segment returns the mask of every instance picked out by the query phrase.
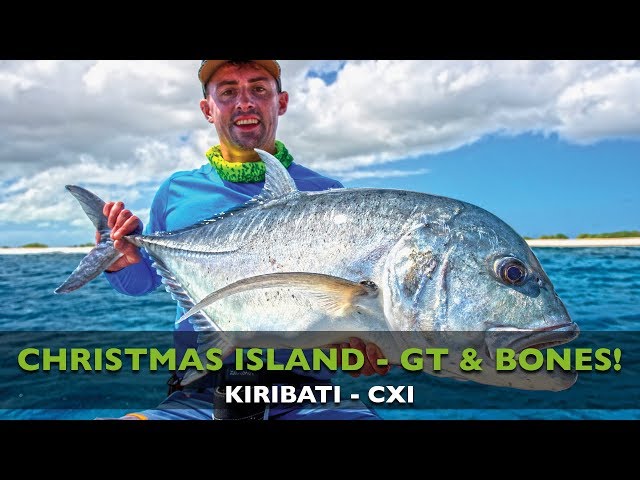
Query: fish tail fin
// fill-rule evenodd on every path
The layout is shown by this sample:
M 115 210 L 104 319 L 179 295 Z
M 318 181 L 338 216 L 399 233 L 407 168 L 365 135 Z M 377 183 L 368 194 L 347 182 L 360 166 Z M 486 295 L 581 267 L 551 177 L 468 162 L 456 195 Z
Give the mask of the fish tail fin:
M 100 234 L 100 242 L 83 258 L 78 266 L 62 284 L 53 291 L 57 294 L 68 293 L 81 287 L 95 278 L 123 255 L 115 249 L 113 241 L 110 237 L 110 229 L 107 223 L 107 218 L 103 213 L 104 201 L 86 189 L 72 185 L 67 185 L 66 189 L 75 197 Z

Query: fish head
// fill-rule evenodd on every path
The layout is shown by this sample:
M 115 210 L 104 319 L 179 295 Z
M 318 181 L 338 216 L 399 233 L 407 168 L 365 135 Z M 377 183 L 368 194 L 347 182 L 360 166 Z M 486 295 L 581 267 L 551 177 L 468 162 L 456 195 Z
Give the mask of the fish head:
M 579 331 L 536 256 L 523 238 L 504 222 L 492 214 L 476 206 L 459 202 L 448 217 L 440 213 L 436 222 L 430 216 L 424 217 L 392 247 L 386 262 L 383 289 L 385 315 L 397 330 L 419 333 L 427 344 L 449 348 L 449 357 L 458 359 L 447 367 L 449 376 L 460 378 L 459 359 L 465 348 L 473 348 L 483 360 L 481 371 L 463 377 L 480 383 L 532 390 L 563 390 L 575 384 L 577 373 L 556 368 L 548 372 L 544 366 L 538 371 L 527 371 L 519 368 L 509 372 L 496 370 L 497 349 L 512 349 L 516 357 L 527 348 L 542 350 L 564 344 L 576 338 Z

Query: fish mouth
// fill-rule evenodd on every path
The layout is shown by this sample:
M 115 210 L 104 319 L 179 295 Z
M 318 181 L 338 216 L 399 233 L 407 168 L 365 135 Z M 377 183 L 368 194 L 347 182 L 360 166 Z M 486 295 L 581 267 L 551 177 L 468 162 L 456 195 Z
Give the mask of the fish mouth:
M 575 339 L 579 334 L 580 329 L 576 323 L 571 321 L 556 325 L 534 329 L 522 329 L 511 327 L 496 327 L 488 330 L 485 339 L 489 355 L 493 359 L 495 359 L 495 353 L 498 348 L 505 348 L 513 350 L 517 356 L 524 350 L 530 348 L 540 350 L 565 344 Z
M 565 344 L 575 339 L 579 334 L 580 329 L 573 321 L 562 318 L 560 323 L 546 327 L 531 329 L 525 329 L 510 327 L 497 327 L 489 329 L 485 334 L 485 353 L 489 358 L 488 364 L 497 364 L 497 357 L 498 349 L 510 349 L 514 354 L 513 359 L 519 362 L 519 357 L 525 349 L 537 349 L 538 351 Z M 573 368 L 566 370 L 561 368 L 549 370 L 543 368 L 524 371 L 518 368 L 501 371 L 498 384 L 526 390 L 563 391 L 574 385 L 577 380 L 578 372 Z

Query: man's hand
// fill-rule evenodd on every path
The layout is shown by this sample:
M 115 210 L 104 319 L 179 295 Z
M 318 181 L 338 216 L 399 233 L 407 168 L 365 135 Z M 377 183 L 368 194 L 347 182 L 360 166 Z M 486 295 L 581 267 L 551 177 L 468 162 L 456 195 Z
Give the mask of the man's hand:
M 130 210 L 124 209 L 124 202 L 109 202 L 104 204 L 103 213 L 108 218 L 108 225 L 111 230 L 111 237 L 114 241 L 114 247 L 124 255 L 111 265 L 106 271 L 113 272 L 139 262 L 141 259 L 138 247 L 122 239 L 123 236 L 133 233 L 141 227 L 141 223 L 138 217 L 132 214 Z M 100 233 L 96 231 L 96 243 L 100 242 Z
M 350 337 L 348 343 L 346 342 L 339 344 L 328 345 L 331 348 L 337 348 L 338 352 L 338 360 L 340 363 L 341 357 L 341 348 L 352 348 L 360 350 L 364 355 L 364 366 L 358 371 L 348 372 L 353 377 L 359 377 L 360 375 L 369 376 L 375 374 L 386 375 L 391 367 L 390 365 L 378 366 L 377 361 L 380 358 L 385 358 L 385 357 L 380 348 L 374 343 L 365 344 L 364 341 L 356 337 Z

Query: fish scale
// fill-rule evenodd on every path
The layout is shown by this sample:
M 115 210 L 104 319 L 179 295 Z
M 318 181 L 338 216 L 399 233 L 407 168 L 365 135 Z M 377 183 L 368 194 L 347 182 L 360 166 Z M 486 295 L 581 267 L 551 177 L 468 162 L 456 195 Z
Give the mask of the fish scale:
M 522 389 L 563 391 L 577 381 L 575 372 L 554 371 L 522 372 L 496 372 L 494 368 L 497 349 L 516 347 L 519 352 L 530 346 L 557 346 L 575 339 L 579 332 L 539 262 L 524 239 L 498 217 L 474 205 L 450 198 L 403 190 L 375 189 L 337 189 L 319 192 L 299 192 L 284 166 L 268 152 L 256 150 L 267 167 L 263 192 L 243 206 L 179 231 L 125 236 L 124 240 L 145 249 L 153 260 L 167 290 L 186 312 L 176 323 L 188 320 L 199 333 L 199 351 L 202 356 L 213 346 L 229 354 L 233 347 L 307 348 L 346 341 L 355 331 L 364 341 L 378 344 L 391 364 L 398 364 L 405 348 L 449 347 L 450 354 L 443 362 L 439 376 Z M 87 283 L 120 257 L 107 233 L 102 200 L 78 186 L 67 186 L 98 229 L 106 234 L 55 293 L 68 293 Z M 484 369 L 471 377 L 463 375 L 456 360 L 467 347 L 483 353 Z M 182 383 L 192 382 L 200 374 L 188 371 Z M 425 359 L 424 372 L 433 373 L 432 363 Z M 233 332 L 251 332 L 253 336 L 239 336 Z
M 278 201 L 237 212 L 222 222 L 210 223 L 171 236 L 145 237 L 140 240 L 140 245 L 148 250 L 153 258 L 160 257 L 190 297 L 197 302 L 213 291 L 248 276 L 286 271 L 301 271 L 328 274 L 357 281 L 369 280 L 379 283 L 384 260 L 385 244 L 394 244 L 397 238 L 387 235 L 376 226 L 382 222 L 400 235 L 409 215 L 416 212 L 413 204 L 392 205 L 399 202 L 393 191 L 361 191 L 347 201 L 345 197 L 346 190 L 337 190 L 329 195 L 318 196 L 304 193 L 294 198 Z M 308 312 L 313 307 L 312 300 L 288 291 L 283 295 L 273 291 L 266 290 L 262 292 L 241 293 L 223 300 L 207 308 L 206 312 L 210 318 L 221 319 L 229 330 L 251 330 L 257 327 L 250 319 L 258 309 L 268 309 L 271 313 L 267 323 L 272 330 L 306 329 L 310 320 Z M 201 245 L 195 250 L 193 244 L 197 235 L 204 239 L 215 238 L 210 253 Z M 360 330 L 362 321 L 358 316 L 351 324 L 344 318 L 340 319 L 342 330 Z M 342 238 L 344 245 L 356 246 L 356 251 L 347 248 L 327 249 L 326 245 L 336 238 Z M 255 224 L 257 218 L 272 219 L 271 229 L 264 224 L 254 229 L 243 228 Z M 283 232 L 272 225 L 288 225 L 283 238 L 295 238 L 293 242 L 282 242 Z M 331 220 L 338 214 L 345 216 L 347 221 L 338 225 Z M 322 323 L 317 329 L 335 328 L 332 322 L 328 323 L 314 318 Z M 374 214 L 369 207 L 372 197 L 376 199 Z M 326 216 L 321 226 L 313 218 Z M 290 318 L 301 318 L 306 320 L 292 322 Z M 226 272 L 224 277 L 215 272 Z M 371 232 L 380 232 L 372 237 Z

